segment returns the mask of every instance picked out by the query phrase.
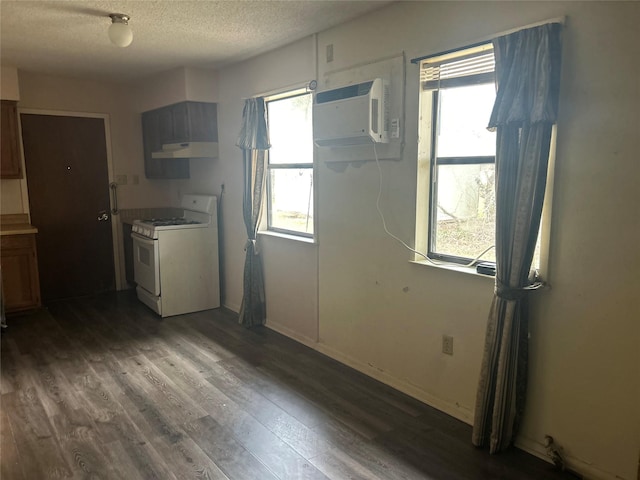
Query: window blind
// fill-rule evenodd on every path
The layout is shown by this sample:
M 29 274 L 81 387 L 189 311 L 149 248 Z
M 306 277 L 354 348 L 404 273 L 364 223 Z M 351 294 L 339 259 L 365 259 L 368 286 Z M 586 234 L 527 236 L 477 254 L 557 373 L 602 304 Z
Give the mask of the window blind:
M 436 90 L 440 88 L 452 87 L 463 84 L 482 83 L 487 83 L 494 80 L 495 62 L 492 45 L 488 44 L 462 50 L 435 57 L 427 58 L 421 62 L 420 79 L 423 90 Z

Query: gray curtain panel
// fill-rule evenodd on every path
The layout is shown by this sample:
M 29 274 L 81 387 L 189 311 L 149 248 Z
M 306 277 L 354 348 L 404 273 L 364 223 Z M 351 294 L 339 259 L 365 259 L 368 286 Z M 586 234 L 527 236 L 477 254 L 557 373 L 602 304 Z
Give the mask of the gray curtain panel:
M 263 98 L 246 99 L 243 111 L 243 123 L 239 137 L 236 144 L 243 150 L 244 178 L 243 215 L 248 238 L 245 248 L 245 260 L 243 284 L 243 296 L 239 319 L 239 323 L 247 327 L 264 324 L 266 319 L 266 311 L 264 281 L 262 262 L 256 244 L 257 233 L 260 220 L 266 181 L 265 168 L 269 146 L 268 132 L 267 128 L 265 103 Z
M 488 319 L 484 353 L 477 393 L 472 441 L 474 445 L 483 446 L 489 443 L 491 454 L 503 450 L 513 442 L 523 413 L 526 393 L 528 345 L 527 293 L 540 285 L 530 281 L 530 270 L 538 233 L 546 183 L 552 125 L 556 122 L 559 88 L 561 37 L 561 24 L 554 23 L 523 30 L 493 40 L 496 63 L 497 96 L 488 128 L 497 129 L 496 171 L 496 288 Z

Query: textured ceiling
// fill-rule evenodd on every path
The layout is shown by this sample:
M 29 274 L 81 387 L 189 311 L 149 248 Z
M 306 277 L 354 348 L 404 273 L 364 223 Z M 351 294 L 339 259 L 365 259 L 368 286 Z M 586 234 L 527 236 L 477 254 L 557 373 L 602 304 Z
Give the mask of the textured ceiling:
M 30 71 L 78 77 L 125 82 L 177 67 L 217 68 L 262 53 L 338 24 L 385 5 L 389 1 L 266 1 L 152 0 L 126 1 L 70 0 L 56 1 L 1 0 L 0 60 L 3 64 Z M 125 49 L 110 44 L 107 33 L 110 22 L 109 13 L 128 13 L 134 36 L 133 44 Z

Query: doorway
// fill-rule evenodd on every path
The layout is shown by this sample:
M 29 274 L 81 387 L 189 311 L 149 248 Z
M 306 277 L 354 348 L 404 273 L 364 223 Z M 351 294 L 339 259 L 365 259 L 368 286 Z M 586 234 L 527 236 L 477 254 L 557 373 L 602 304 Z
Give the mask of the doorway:
M 116 290 L 113 231 L 109 193 L 107 125 L 105 116 L 95 117 L 34 113 L 22 111 L 20 115 L 31 219 L 31 223 L 38 228 L 37 244 L 42 300 L 46 301 L 87 295 Z

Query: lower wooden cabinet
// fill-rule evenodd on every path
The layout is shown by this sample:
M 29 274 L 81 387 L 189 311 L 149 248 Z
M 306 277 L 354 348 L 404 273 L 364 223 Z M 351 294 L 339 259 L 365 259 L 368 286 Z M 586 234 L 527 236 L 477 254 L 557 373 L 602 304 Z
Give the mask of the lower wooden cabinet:
M 35 234 L 18 234 L 16 235 L 2 235 L 0 242 L 0 263 L 2 271 L 3 299 L 6 313 L 10 313 L 37 308 L 41 305 L 39 277 L 37 262 Z

